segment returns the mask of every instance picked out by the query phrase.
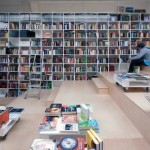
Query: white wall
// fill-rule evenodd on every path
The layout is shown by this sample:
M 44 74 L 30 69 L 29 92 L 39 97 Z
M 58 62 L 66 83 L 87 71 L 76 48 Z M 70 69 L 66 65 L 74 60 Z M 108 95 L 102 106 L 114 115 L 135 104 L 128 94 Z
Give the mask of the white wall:
M 31 11 L 31 7 L 29 6 L 31 6 L 29 0 L 1 0 L 0 3 L 0 12 L 20 12 L 24 11 L 22 12 L 27 11 L 28 12 L 29 11 L 30 12 Z
M 131 6 L 135 8 L 136 9 L 146 9 L 148 13 L 149 11 L 150 13 L 150 0 L 124 0 L 126 1 L 120 0 L 77 0 L 42 0 L 1 0 L 0 3 L 0 12 L 43 12 L 116 12 L 117 10 L 117 6 L 120 5 L 127 6 Z
M 31 2 L 31 10 L 37 12 L 35 11 L 48 12 L 115 12 L 117 11 L 117 7 L 118 5 L 127 6 L 131 6 L 135 8 L 136 9 L 146 9 L 148 12 L 148 6 L 150 6 L 146 4 L 149 2 L 140 1 L 136 0 L 136 2 L 134 1 L 131 2 L 131 1 L 126 0 L 126 2 L 116 1 L 104 1 L 106 2 L 98 1 L 62 1 L 51 2 L 49 1 Z

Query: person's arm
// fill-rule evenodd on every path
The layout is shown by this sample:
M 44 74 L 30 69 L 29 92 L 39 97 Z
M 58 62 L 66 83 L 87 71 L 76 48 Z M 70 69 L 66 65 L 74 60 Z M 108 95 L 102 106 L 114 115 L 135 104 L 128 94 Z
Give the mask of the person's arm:
M 139 59 L 143 57 L 146 53 L 145 48 L 144 48 L 140 50 L 140 54 L 139 52 L 136 56 L 130 58 L 130 60 Z

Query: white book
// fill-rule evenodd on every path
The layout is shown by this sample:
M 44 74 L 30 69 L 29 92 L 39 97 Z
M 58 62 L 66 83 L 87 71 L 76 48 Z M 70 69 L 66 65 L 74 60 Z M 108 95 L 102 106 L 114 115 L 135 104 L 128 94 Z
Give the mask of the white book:
M 50 149 L 51 150 L 56 150 L 56 148 L 57 146 L 55 142 L 54 142 L 50 139 L 34 139 L 34 140 L 30 148 L 30 150 L 46 150 Z
M 89 107 L 85 104 L 81 104 L 81 113 L 87 121 L 88 120 L 89 120 L 90 115 L 90 111 Z

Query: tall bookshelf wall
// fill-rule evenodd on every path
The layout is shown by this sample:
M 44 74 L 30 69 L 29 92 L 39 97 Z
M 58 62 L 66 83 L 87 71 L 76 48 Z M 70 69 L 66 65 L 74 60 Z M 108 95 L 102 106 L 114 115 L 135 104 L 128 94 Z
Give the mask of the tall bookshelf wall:
M 0 13 L 0 88 L 1 93 L 6 92 L 8 96 L 17 96 L 27 90 L 29 80 L 31 57 L 36 54 L 40 56 L 44 52 L 44 69 L 42 85 L 43 88 L 48 88 L 49 85 L 49 81 L 76 80 L 87 80 L 94 76 L 99 72 L 108 71 L 117 71 L 121 70 L 128 65 L 127 60 L 137 53 L 136 44 L 138 40 L 143 41 L 148 46 L 150 46 L 150 14 L 128 13 L 124 14 L 112 13 Z M 27 35 L 28 31 L 32 31 L 32 35 Z

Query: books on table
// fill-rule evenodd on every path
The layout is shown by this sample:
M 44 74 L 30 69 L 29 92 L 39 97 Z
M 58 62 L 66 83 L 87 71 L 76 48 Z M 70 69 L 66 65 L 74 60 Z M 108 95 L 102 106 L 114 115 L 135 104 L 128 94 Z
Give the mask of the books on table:
M 79 130 L 81 134 L 82 132 L 82 134 L 87 132 L 87 130 L 92 129 L 97 133 L 99 133 L 99 125 L 98 121 L 94 119 L 91 119 L 84 122 L 80 123 L 79 124 Z
M 103 150 L 103 141 L 97 134 L 93 129 L 90 129 L 91 134 L 92 133 L 99 143 L 100 150 Z
M 88 110 L 90 114 L 90 116 L 93 112 L 93 109 L 91 105 L 92 104 L 85 104 L 83 105 L 87 105 L 85 106 L 90 110 Z M 77 113 L 77 115 L 80 115 L 82 111 L 81 109 L 81 105 L 83 104 L 80 105 L 76 105 Z
M 45 123 L 41 123 L 39 127 L 39 130 L 42 131 L 47 131 L 45 130 L 50 131 L 48 130 L 55 131 L 56 130 L 57 124 L 56 124 L 53 122 L 49 122 Z
M 75 115 L 64 115 L 63 117 L 62 115 L 60 126 L 59 124 L 59 128 L 60 132 L 74 132 L 78 133 L 79 131 L 77 120 L 77 116 Z
M 65 133 L 74 132 L 79 133 L 78 123 L 61 123 L 59 126 L 59 131 L 62 132 L 67 132 Z
M 45 113 L 49 115 L 70 115 L 78 113 L 76 111 L 76 105 L 63 105 L 60 103 L 53 103 L 49 106 L 51 107 L 46 108 Z
M 60 122 L 65 123 L 77 123 L 77 116 L 75 115 L 66 115 L 62 116 L 62 121 Z
M 93 129 L 89 129 L 91 130 L 87 130 L 86 138 L 87 142 L 87 148 L 90 149 L 99 150 L 103 150 L 103 141 L 102 140 Z
M 58 124 L 59 116 L 45 116 L 42 123 L 41 123 L 39 127 L 39 131 L 56 131 L 57 129 Z
M 89 129 L 93 128 L 91 129 L 99 128 L 99 124 L 97 120 L 93 119 L 88 120 L 86 122 L 80 123 L 79 124 L 79 128 L 82 129 Z
M 60 141 L 58 146 L 58 150 L 84 150 L 85 148 L 84 149 L 85 139 L 84 138 L 78 137 L 72 137 L 67 136 L 63 137 Z
M 88 106 L 85 104 L 81 104 L 81 113 L 82 117 L 83 117 L 87 120 L 89 120 L 90 115 L 90 111 Z
M 57 145 L 53 140 L 49 139 L 34 139 L 34 140 L 30 148 L 30 150 L 56 150 L 57 146 Z
M 72 115 L 77 113 L 76 110 L 76 105 L 62 105 L 61 112 L 62 115 Z
M 61 115 L 61 111 L 62 105 L 61 103 L 52 103 L 49 108 L 46 108 L 45 113 L 47 113 L 49 115 Z
M 85 147 L 85 138 L 80 137 L 76 137 L 64 136 L 63 138 L 62 136 L 60 140 L 56 140 L 56 142 L 53 141 L 55 140 L 49 139 L 34 139 L 34 140 L 31 146 L 30 145 L 30 150 L 83 150 L 85 149 L 84 145 Z
M 64 132 L 79 132 L 79 130 L 77 120 L 77 116 L 75 115 L 66 115 L 62 117 L 58 116 L 45 116 L 42 123 L 41 123 L 39 127 L 39 131 L 57 131 L 58 133 L 61 132 L 59 133 Z
M 50 113 L 47 113 L 43 120 L 43 123 L 41 123 L 39 128 L 41 132 L 42 131 L 57 131 L 52 133 L 56 134 L 57 132 L 61 134 L 63 132 L 68 133 L 66 132 L 71 133 L 75 132 L 78 133 L 85 134 L 87 130 L 92 129 L 96 132 L 98 133 L 99 131 L 99 125 L 97 121 L 97 120 L 91 118 L 91 114 L 93 111 L 93 110 L 90 104 L 71 105 L 64 105 L 60 103 L 52 103 L 49 108 L 45 109 L 47 110 L 45 111 Z

